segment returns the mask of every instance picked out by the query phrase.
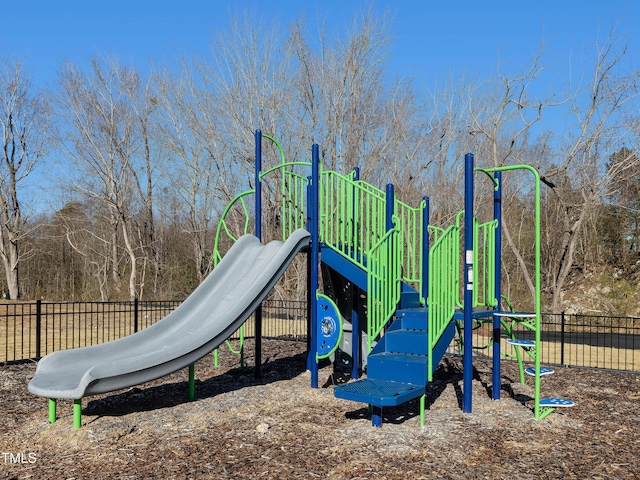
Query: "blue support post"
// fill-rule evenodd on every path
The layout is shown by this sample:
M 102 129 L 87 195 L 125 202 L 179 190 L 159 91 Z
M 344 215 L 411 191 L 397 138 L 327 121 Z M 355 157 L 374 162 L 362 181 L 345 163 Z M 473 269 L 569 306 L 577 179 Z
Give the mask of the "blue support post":
M 358 379 L 360 372 L 360 345 L 359 308 L 360 303 L 359 294 L 359 287 L 352 283 L 352 311 L 351 315 L 352 325 L 352 368 L 351 379 Z
M 262 203 L 261 194 L 262 190 L 261 181 L 262 159 L 262 135 L 261 130 L 256 130 L 255 133 L 255 204 L 255 235 L 258 239 L 262 240 L 261 231 Z
M 307 251 L 307 333 L 307 370 L 312 371 L 311 363 L 312 359 L 311 355 L 312 335 L 311 323 L 313 307 L 313 298 L 315 294 L 312 290 L 312 267 L 312 250 L 310 247 Z M 309 232 L 312 232 L 312 221 L 311 219 L 313 210 L 312 199 L 312 190 L 311 186 L 312 182 L 312 176 L 307 176 L 306 197 L 306 227 Z
M 310 202 L 311 263 L 310 288 L 312 293 L 311 324 L 311 349 L 310 349 L 307 363 L 311 374 L 311 388 L 318 388 L 318 366 L 316 358 L 317 354 L 317 329 L 318 323 L 317 298 L 319 271 L 319 197 L 320 166 L 319 149 L 318 144 L 313 144 L 312 149 L 312 166 L 311 197 Z
M 498 188 L 494 189 L 494 218 L 497 222 L 495 234 L 495 268 L 494 266 L 495 280 L 494 289 L 497 302 L 496 311 L 500 311 L 501 295 L 501 247 L 502 237 L 501 233 L 502 229 L 502 171 L 494 172 L 494 176 Z M 493 400 L 499 400 L 501 395 L 501 346 L 500 342 L 501 338 L 501 323 L 499 317 L 493 316 L 493 366 L 492 371 L 493 377 L 492 396 Z
M 394 228 L 393 221 L 393 217 L 395 213 L 395 199 L 394 188 L 393 184 L 387 184 L 385 189 L 386 197 L 386 226 L 385 230 L 389 231 Z
M 422 199 L 426 202 L 422 212 L 422 250 L 421 254 L 422 260 L 422 276 L 421 295 L 425 302 L 425 306 L 427 305 L 429 278 L 429 248 L 430 248 L 428 227 L 430 219 L 430 199 L 426 196 Z
M 464 259 L 465 263 L 464 274 L 464 295 L 463 340 L 464 345 L 463 362 L 463 413 L 472 413 L 472 386 L 473 374 L 472 351 L 472 325 L 473 319 L 472 315 L 473 299 L 473 258 L 474 222 L 473 206 L 474 186 L 474 155 L 469 153 L 465 155 L 465 194 L 464 217 L 465 221 L 464 234 Z
M 262 207 L 261 191 L 262 192 L 261 180 L 262 160 L 262 135 L 261 130 L 256 130 L 255 135 L 255 236 L 262 241 L 261 229 Z M 262 337 L 262 304 L 255 311 L 254 315 L 255 335 L 255 379 L 261 379 L 261 353 L 262 347 L 261 343 Z
M 351 316 L 352 324 L 352 379 L 358 379 L 360 374 L 360 350 L 361 344 L 360 337 L 359 314 L 360 299 L 359 296 L 359 287 L 352 283 L 352 312 Z M 357 234 L 356 215 L 357 210 L 356 205 L 356 193 L 354 188 L 352 195 L 352 210 L 351 214 L 352 222 L 352 238 L 354 242 Z M 354 169 L 354 180 L 357 181 L 360 179 L 360 171 L 357 165 Z M 353 245 L 351 251 L 355 259 L 356 253 L 355 248 Z
M 379 428 L 383 427 L 382 426 L 382 407 L 377 406 L 373 406 L 371 407 L 372 421 L 372 426 Z

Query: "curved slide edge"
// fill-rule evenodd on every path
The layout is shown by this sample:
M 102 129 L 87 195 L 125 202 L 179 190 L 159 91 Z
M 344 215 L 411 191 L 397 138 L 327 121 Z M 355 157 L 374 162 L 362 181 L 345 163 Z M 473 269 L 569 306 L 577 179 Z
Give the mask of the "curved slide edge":
M 245 235 L 238 239 L 218 265 L 182 304 L 160 321 L 141 331 L 126 337 L 99 345 L 54 352 L 42 358 L 28 386 L 29 392 L 43 397 L 77 399 L 93 394 L 104 393 L 129 387 L 160 378 L 188 366 L 214 350 L 244 323 L 275 285 L 298 252 L 310 243 L 310 233 L 303 229 L 298 229 L 284 242 L 275 241 L 263 246 L 254 235 Z

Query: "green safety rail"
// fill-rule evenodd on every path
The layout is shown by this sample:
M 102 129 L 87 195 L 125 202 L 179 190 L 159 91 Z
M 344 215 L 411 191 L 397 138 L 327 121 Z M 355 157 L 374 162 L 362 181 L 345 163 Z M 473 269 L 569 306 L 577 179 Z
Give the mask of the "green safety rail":
M 259 174 L 261 180 L 268 178 L 274 180 L 274 189 L 279 190 L 281 238 L 284 242 L 294 230 L 306 227 L 306 214 L 305 210 L 308 179 L 301 174 L 289 169 L 301 166 L 306 167 L 312 166 L 310 162 L 287 162 L 281 145 L 271 136 L 262 133 L 263 137 L 272 141 L 279 151 L 281 163 Z M 246 203 L 245 197 L 255 194 L 255 189 L 251 189 L 240 194 L 233 198 L 222 214 L 217 229 L 214 244 L 214 268 L 222 258 L 221 250 L 224 233 L 231 242 L 236 242 L 238 236 L 251 232 L 252 221 Z M 232 213 L 240 210 L 240 221 L 234 222 L 242 224 L 239 235 L 233 235 L 233 221 L 228 218 Z M 271 174 L 279 171 L 280 177 Z
M 423 212 L 426 206 L 426 201 L 422 200 L 418 207 L 412 207 L 396 199 L 395 206 L 395 214 L 398 219 L 400 254 L 401 254 L 400 263 L 402 281 L 410 285 L 419 292 L 422 292 L 424 275 L 422 257 L 424 237 L 422 233 L 424 230 L 424 219 Z M 425 302 L 425 298 L 421 298 L 421 304 Z
M 320 212 L 319 231 L 320 241 L 339 254 L 357 265 L 367 273 L 367 320 L 368 351 L 372 349 L 372 343 L 379 335 L 395 310 L 399 297 L 400 288 L 398 274 L 399 269 L 397 241 L 398 233 L 397 226 L 386 232 L 386 194 L 381 190 L 365 182 L 353 179 L 353 175 L 344 176 L 334 171 L 322 171 L 320 186 Z
M 441 336 L 449 325 L 455 312 L 458 300 L 460 281 L 460 226 L 457 222 L 446 229 L 435 227 L 429 227 L 436 239 L 429 251 L 429 262 L 428 307 L 428 330 L 429 334 L 428 355 L 428 380 L 432 382 L 433 362 L 432 352 Z
M 394 199 L 393 210 L 393 228 L 387 230 L 386 208 L 388 200 L 385 192 L 363 181 L 354 179 L 352 175 L 342 175 L 334 171 L 322 171 L 320 186 L 320 241 L 339 254 L 353 262 L 366 272 L 368 281 L 367 309 L 368 315 L 367 332 L 370 351 L 373 342 L 384 329 L 394 312 L 400 297 L 400 281 L 415 285 L 417 290 L 421 291 L 423 274 L 422 269 L 422 233 L 423 220 L 422 211 L 426 203 L 422 201 L 419 207 L 413 207 Z
M 215 236 L 213 254 L 214 269 L 222 259 L 222 254 L 223 232 L 232 243 L 241 235 L 250 232 L 250 217 L 246 202 L 245 197 L 255 194 L 255 190 L 252 189 L 239 194 L 230 202 L 223 212 L 219 221 Z M 234 223 L 229 217 L 235 208 L 239 208 L 241 215 L 240 222 L 234 222 L 243 224 L 239 235 L 231 232 L 234 230 Z
M 322 171 L 320 186 L 320 206 L 319 229 L 320 241 L 344 257 L 350 260 L 364 270 L 367 270 L 367 256 L 372 249 L 386 235 L 386 219 L 385 215 L 386 201 L 384 192 L 362 181 L 354 180 L 351 175 L 345 176 L 333 171 Z
M 368 348 L 368 352 L 372 351 L 374 341 L 382 331 L 394 313 L 400 298 L 400 264 L 398 257 L 398 236 L 399 230 L 397 226 L 387 232 L 379 242 L 368 253 L 367 278 Z
M 534 416 L 537 420 L 541 420 L 554 411 L 554 407 L 544 407 L 540 406 L 541 374 L 540 376 L 541 362 L 539 348 L 541 341 L 541 242 L 540 234 L 541 216 L 541 180 L 538 172 L 534 167 L 524 164 L 519 165 L 513 165 L 483 169 L 479 168 L 474 169 L 489 175 L 499 171 L 504 172 L 509 171 L 524 170 L 529 172 L 533 175 L 535 191 L 534 204 L 535 209 L 534 216 L 534 230 L 535 234 L 534 247 L 534 307 L 533 316 L 528 319 L 518 319 L 518 323 L 528 329 L 534 331 L 535 335 L 535 348 L 525 351 L 533 356 L 535 373 L 534 386 Z M 494 184 L 494 188 L 498 188 L 497 181 L 492 177 Z
M 495 294 L 495 235 L 498 224 L 498 220 L 494 220 L 480 224 L 474 217 L 474 275 L 473 283 L 474 287 L 473 304 L 473 308 L 481 307 L 494 308 L 498 303 Z

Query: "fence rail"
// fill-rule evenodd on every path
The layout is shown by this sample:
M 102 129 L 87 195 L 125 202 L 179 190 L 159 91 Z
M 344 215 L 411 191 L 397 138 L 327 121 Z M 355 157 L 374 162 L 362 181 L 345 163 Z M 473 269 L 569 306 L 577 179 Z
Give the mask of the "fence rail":
M 37 359 L 54 351 L 98 344 L 124 337 L 149 326 L 163 318 L 182 302 L 175 301 L 93 302 L 4 302 L 0 303 L 0 364 Z M 640 318 L 568 314 L 543 314 L 540 351 L 542 364 L 557 365 L 640 372 Z M 263 303 L 263 337 L 306 342 L 307 336 L 307 307 L 305 301 L 267 299 Z M 475 329 L 473 337 L 475 353 L 490 356 L 491 325 L 487 324 Z M 515 326 L 515 334 L 518 338 L 531 339 L 533 331 Z M 245 324 L 245 337 L 255 336 L 253 316 Z M 455 339 L 450 351 L 459 352 L 459 345 Z M 504 342 L 501 349 L 508 354 L 512 348 Z
M 177 301 L 88 302 L 37 302 L 0 302 L 0 364 L 38 359 L 43 356 L 54 351 L 100 344 L 130 335 L 155 323 L 173 311 L 181 302 Z M 307 335 L 306 324 L 306 301 L 279 301 L 271 299 L 263 302 L 263 335 L 267 337 L 297 340 L 306 340 Z M 245 335 L 254 336 L 254 324 L 252 316 L 245 324 Z

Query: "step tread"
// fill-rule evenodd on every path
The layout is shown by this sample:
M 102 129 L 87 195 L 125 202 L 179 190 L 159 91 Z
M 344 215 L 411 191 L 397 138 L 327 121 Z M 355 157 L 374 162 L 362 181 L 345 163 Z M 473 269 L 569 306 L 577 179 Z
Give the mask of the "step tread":
M 494 315 L 500 317 L 526 318 L 534 318 L 536 317 L 536 313 L 528 312 L 508 312 L 504 311 L 506 312 L 494 312 L 493 316 Z
M 541 368 L 540 369 L 540 374 L 541 376 L 546 375 L 550 375 L 554 373 L 554 370 L 550 368 L 543 367 Z M 531 367 L 525 369 L 525 373 L 534 377 L 536 373 L 535 368 Z
M 423 395 L 425 391 L 425 385 L 419 385 L 387 380 L 381 380 L 365 378 L 334 387 L 334 397 L 366 403 L 379 407 L 396 406 Z
M 427 307 L 419 306 L 421 307 L 410 307 L 398 309 L 396 312 L 396 315 L 399 316 L 403 314 L 426 314 L 427 310 L 428 310 Z
M 423 363 L 428 360 L 428 355 L 420 354 L 410 354 L 399 352 L 386 352 L 388 351 L 374 354 L 370 354 L 368 358 L 371 359 L 378 359 L 381 361 L 397 361 L 408 362 Z
M 540 399 L 540 407 L 572 407 L 575 405 L 573 401 L 566 399 L 555 397 Z
M 535 342 L 531 340 L 510 339 L 508 339 L 506 343 L 511 344 L 516 346 L 531 347 L 535 347 Z
M 395 330 L 388 330 L 384 335 L 393 335 L 404 336 L 408 335 L 411 336 L 413 335 L 428 336 L 427 330 L 417 329 L 411 329 L 402 328 Z

